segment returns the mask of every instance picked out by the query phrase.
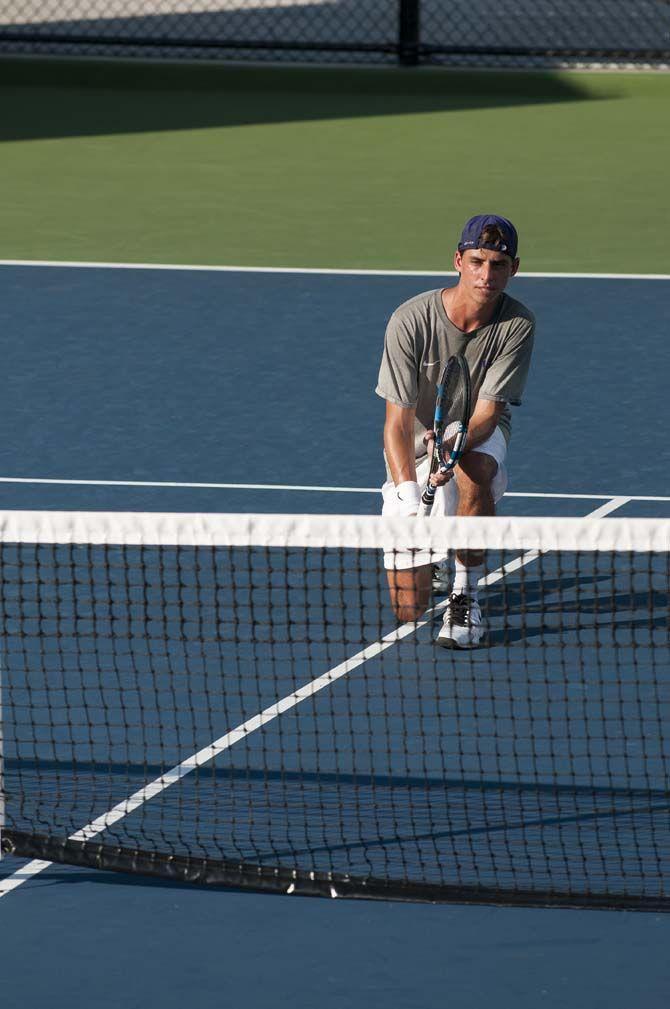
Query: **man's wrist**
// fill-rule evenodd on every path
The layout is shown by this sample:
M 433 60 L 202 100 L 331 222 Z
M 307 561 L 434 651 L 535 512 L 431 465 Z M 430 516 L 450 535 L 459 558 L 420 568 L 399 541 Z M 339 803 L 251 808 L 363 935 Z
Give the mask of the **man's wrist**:
M 418 482 L 414 481 L 404 481 L 396 485 L 395 489 L 397 502 L 397 514 L 411 516 L 417 514 L 419 510 L 421 497 L 421 492 Z

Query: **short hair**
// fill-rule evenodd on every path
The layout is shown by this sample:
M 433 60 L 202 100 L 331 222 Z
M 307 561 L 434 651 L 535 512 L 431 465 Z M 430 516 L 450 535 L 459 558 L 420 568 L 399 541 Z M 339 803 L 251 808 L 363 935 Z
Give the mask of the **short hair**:
M 501 228 L 498 225 L 493 224 L 484 226 L 481 235 L 481 241 L 483 246 L 495 249 L 496 246 L 503 246 L 498 251 L 504 252 L 509 255 L 507 243 L 507 240 Z

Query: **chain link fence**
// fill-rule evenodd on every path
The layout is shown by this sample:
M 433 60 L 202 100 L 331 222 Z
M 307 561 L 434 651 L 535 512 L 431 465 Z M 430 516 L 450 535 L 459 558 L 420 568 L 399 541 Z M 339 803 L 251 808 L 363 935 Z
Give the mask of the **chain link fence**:
M 12 0 L 0 0 L 0 51 L 70 55 L 199 57 L 241 60 L 436 63 L 465 66 L 567 66 L 584 64 L 670 66 L 670 0 L 371 0 Z

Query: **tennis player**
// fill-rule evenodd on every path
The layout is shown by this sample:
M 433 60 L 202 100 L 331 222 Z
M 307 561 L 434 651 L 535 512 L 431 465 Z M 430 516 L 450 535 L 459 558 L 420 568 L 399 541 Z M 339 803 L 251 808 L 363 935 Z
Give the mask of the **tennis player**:
M 432 425 L 437 384 L 441 370 L 452 354 L 464 354 L 471 372 L 473 408 L 465 452 L 453 473 L 434 475 L 433 482 L 438 484 L 432 515 L 491 516 L 507 485 L 506 457 L 511 431 L 510 406 L 520 405 L 531 359 L 535 322 L 531 311 L 504 291 L 519 267 L 517 231 L 509 220 L 497 215 L 477 215 L 465 224 L 453 259 L 459 278 L 456 285 L 419 294 L 396 309 L 388 324 L 376 393 L 386 400 L 384 443 L 387 479 L 382 488 L 384 515 L 414 515 L 419 512 L 421 494 L 429 475 L 430 461 L 426 444 Z M 431 588 L 449 595 L 437 643 L 447 648 L 473 648 L 484 642 L 486 631 L 478 599 L 478 583 L 483 573 L 483 553 L 471 551 L 457 553 L 453 584 L 448 571 L 446 558 L 397 554 L 385 556 L 392 604 L 397 618 L 403 622 L 417 619 L 428 606 Z

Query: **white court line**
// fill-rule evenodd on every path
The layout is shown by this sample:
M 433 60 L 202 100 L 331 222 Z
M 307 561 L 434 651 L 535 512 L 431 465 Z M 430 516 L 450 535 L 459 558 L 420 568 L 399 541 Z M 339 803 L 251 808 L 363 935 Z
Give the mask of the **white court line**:
M 97 836 L 107 828 L 165 790 L 170 786 L 243 739 L 328 686 L 428 623 L 433 616 L 443 610 L 447 604 L 445 600 L 426 612 L 420 621 L 405 623 L 320 676 L 270 706 L 186 759 L 71 835 L 69 840 L 86 841 Z M 0 882 L 0 898 L 53 864 L 42 860 L 33 860 Z M 482 579 L 480 584 L 488 586 L 499 581 L 508 573 L 519 569 L 535 561 L 540 554 L 536 551 L 528 551 Z M 619 508 L 630 499 L 617 496 L 585 517 L 598 518 Z
M 8 877 L 0 879 L 0 899 L 4 896 L 32 878 L 36 875 L 49 867 L 52 863 L 47 861 L 37 860 L 32 860 Z
M 615 497 L 611 500 L 593 511 L 588 517 L 593 518 L 602 518 L 618 509 L 632 500 L 630 497 L 625 497 Z
M 321 486 L 301 485 L 234 483 L 120 480 L 100 480 L 53 478 L 28 478 L 0 477 L 0 484 L 30 484 L 43 485 L 132 487 L 172 488 L 195 489 L 230 489 L 253 490 L 275 490 L 344 493 L 380 493 L 380 488 L 356 488 Z
M 456 272 L 449 270 L 394 270 L 372 269 L 319 268 L 218 265 L 193 265 L 183 264 L 68 261 L 17 260 L 0 260 L 0 266 L 42 267 L 90 269 L 147 270 L 197 272 L 215 272 L 352 276 L 405 276 L 409 277 L 434 276 L 456 276 Z M 517 276 L 528 278 L 584 279 L 591 280 L 670 280 L 670 274 L 589 273 L 539 272 L 522 272 Z
M 505 492 L 505 497 L 537 498 L 587 500 L 606 500 L 619 501 L 623 503 L 634 501 L 666 502 L 670 501 L 670 497 L 666 496 L 640 496 L 628 495 L 624 497 L 610 494 L 589 494 L 567 493 L 539 492 Z M 595 517 L 595 514 L 586 517 Z
M 305 485 L 235 483 L 122 480 L 111 480 L 52 478 L 34 478 L 0 477 L 0 484 L 127 487 L 194 489 L 219 489 L 335 493 L 380 494 L 380 487 L 349 487 Z M 586 500 L 620 500 L 619 495 L 545 492 L 506 492 L 505 497 Z M 626 496 L 625 501 L 650 501 L 663 502 L 670 501 L 670 497 L 658 496 Z

